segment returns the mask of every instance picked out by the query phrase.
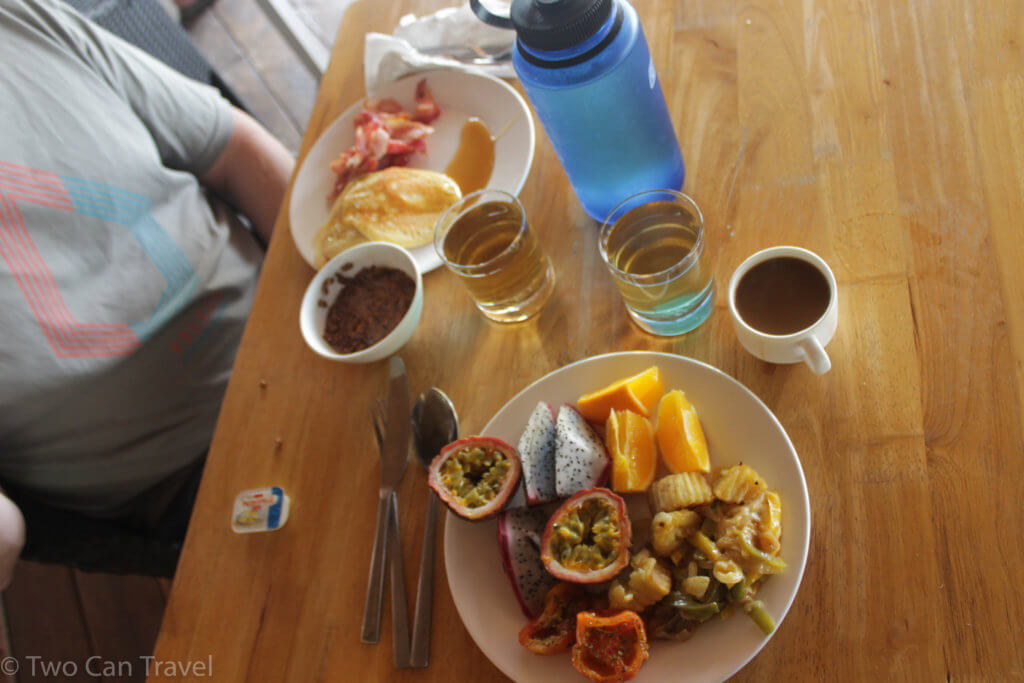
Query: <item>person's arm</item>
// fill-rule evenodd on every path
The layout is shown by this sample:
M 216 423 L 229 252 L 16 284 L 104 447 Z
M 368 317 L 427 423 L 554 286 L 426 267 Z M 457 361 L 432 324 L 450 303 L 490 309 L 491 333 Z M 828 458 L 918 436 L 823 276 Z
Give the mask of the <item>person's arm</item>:
M 18 507 L 7 497 L 0 493 L 0 590 L 6 589 L 11 582 L 15 565 L 19 557 L 25 541 L 25 525 L 23 517 Z
M 243 213 L 251 222 L 256 232 L 268 244 L 294 165 L 294 160 L 281 143 L 251 117 L 236 108 L 232 108 L 233 128 L 228 142 L 207 171 L 198 177 L 200 182 L 224 197 Z
M 285 148 L 255 120 L 229 104 L 214 87 L 196 82 L 94 24 L 59 0 L 39 0 L 39 11 L 46 10 L 38 28 L 84 63 L 112 89 L 108 95 L 123 98 L 151 135 L 162 163 L 169 168 L 193 173 L 205 185 L 233 204 L 250 220 L 259 236 L 268 241 L 295 162 Z

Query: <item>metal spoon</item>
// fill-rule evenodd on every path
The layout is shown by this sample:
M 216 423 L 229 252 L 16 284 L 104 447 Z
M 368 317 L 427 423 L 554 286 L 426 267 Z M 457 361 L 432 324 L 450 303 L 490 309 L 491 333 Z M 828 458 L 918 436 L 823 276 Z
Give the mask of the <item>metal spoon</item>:
M 423 467 L 428 469 L 431 462 L 443 447 L 458 438 L 458 416 L 450 400 L 439 388 L 433 387 L 419 396 L 412 409 L 411 422 L 416 455 Z M 412 638 L 410 665 L 415 668 L 423 668 L 429 665 L 432 612 L 437 496 L 433 491 L 428 489 L 428 499 Z

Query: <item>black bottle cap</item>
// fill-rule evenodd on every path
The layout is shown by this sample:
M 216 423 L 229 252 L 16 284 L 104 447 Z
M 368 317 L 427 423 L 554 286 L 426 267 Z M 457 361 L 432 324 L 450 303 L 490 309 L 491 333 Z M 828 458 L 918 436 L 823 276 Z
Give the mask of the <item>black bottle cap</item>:
M 613 8 L 613 0 L 514 0 L 511 7 L 510 18 L 520 41 L 529 48 L 546 51 L 554 51 L 572 47 L 595 35 L 611 15 Z

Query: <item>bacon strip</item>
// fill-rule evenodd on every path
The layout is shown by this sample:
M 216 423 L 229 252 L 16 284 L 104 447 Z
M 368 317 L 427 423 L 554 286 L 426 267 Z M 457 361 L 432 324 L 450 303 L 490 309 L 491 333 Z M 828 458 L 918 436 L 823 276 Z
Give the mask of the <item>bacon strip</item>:
M 432 94 L 426 84 L 426 79 L 420 81 L 417 85 L 415 94 L 417 105 L 412 117 L 416 121 L 426 124 L 428 124 L 440 116 L 441 112 L 439 106 L 433 98 Z
M 362 109 L 354 119 L 356 141 L 352 147 L 344 151 L 330 165 L 330 170 L 336 174 L 335 183 L 327 198 L 332 203 L 351 180 L 360 175 L 392 166 L 404 166 L 408 164 L 412 154 L 426 154 L 426 139 L 434 130 L 429 124 L 440 116 L 441 110 L 423 79 L 416 85 L 416 108 L 411 114 L 403 111 L 400 104 L 391 98 L 365 100 Z

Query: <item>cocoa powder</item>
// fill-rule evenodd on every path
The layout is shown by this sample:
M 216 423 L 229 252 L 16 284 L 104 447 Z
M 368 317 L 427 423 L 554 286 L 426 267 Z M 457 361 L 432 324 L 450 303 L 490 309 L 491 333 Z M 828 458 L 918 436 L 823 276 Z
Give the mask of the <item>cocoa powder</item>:
M 366 349 L 381 340 L 396 327 L 410 307 L 415 290 L 415 282 L 405 273 L 392 267 L 368 266 L 349 278 L 339 271 L 335 276 L 344 286 L 327 313 L 323 338 L 338 353 L 348 354 Z

